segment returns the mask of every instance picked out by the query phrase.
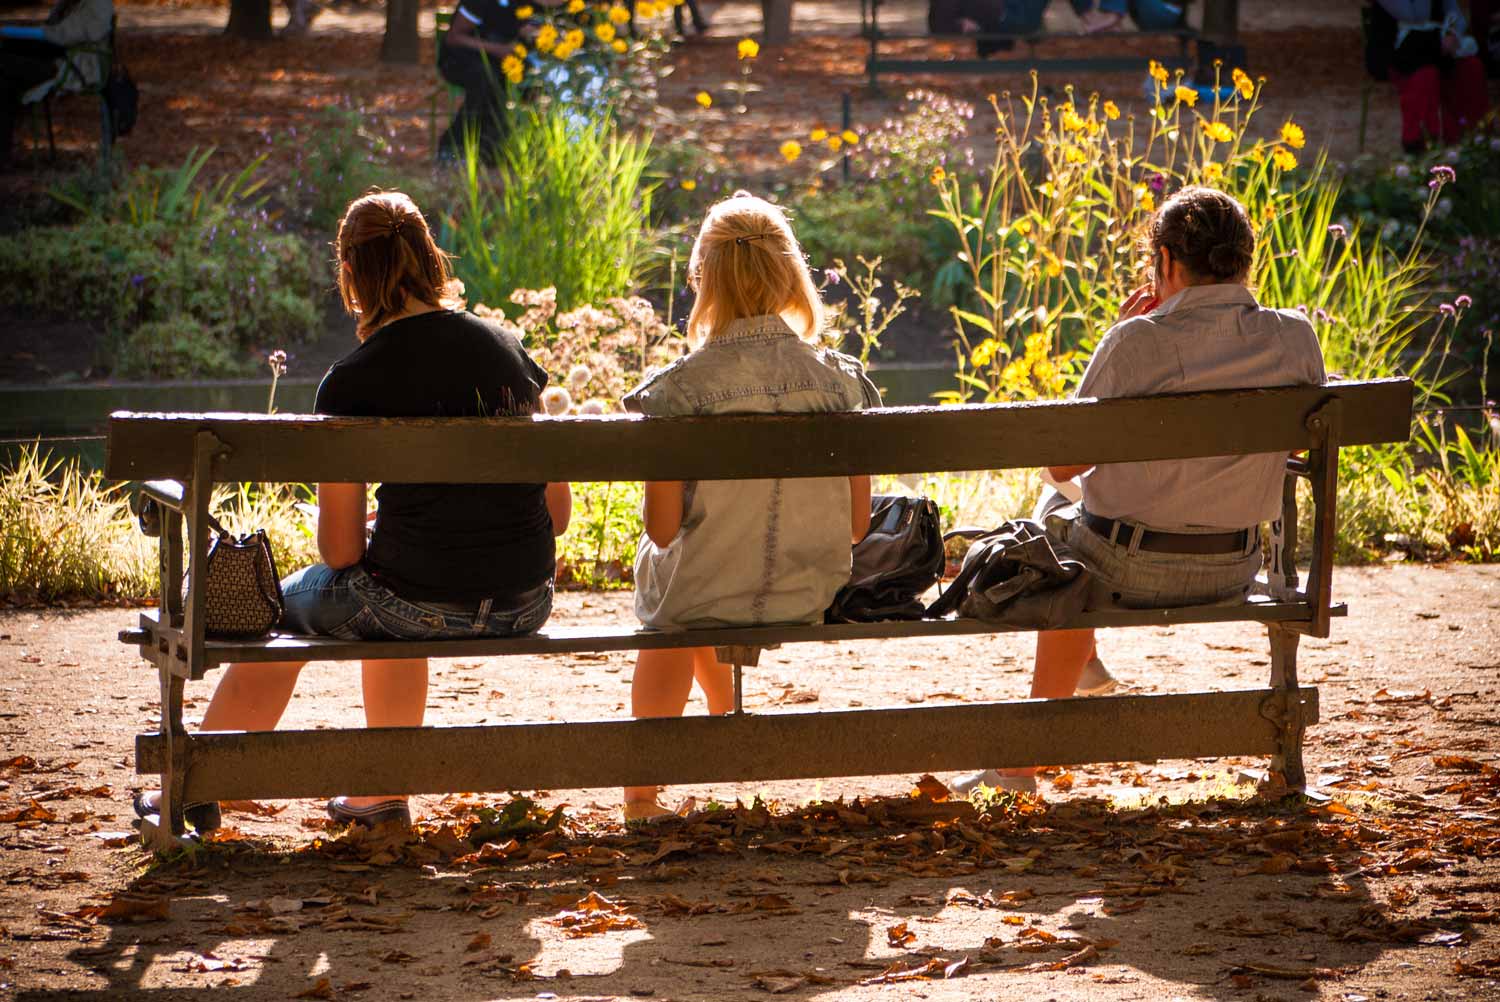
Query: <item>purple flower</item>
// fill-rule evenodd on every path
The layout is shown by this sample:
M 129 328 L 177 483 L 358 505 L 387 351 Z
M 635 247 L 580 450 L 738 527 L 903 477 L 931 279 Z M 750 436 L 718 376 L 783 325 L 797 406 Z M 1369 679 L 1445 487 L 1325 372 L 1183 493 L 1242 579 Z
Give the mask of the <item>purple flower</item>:
M 831 268 L 825 270 L 824 274 L 825 282 L 830 286 L 835 286 L 839 284 L 839 273 L 835 270 Z
M 1328 233 L 1333 237 L 1337 239 L 1343 239 L 1347 237 L 1347 228 L 1341 224 L 1335 223 L 1328 227 Z
M 1453 304 L 1448 303 L 1444 303 L 1439 306 L 1439 312 L 1445 316 L 1453 316 L 1456 312 Z
M 1164 190 L 1166 182 L 1165 174 L 1157 173 L 1153 173 L 1147 179 L 1147 183 L 1154 192 L 1159 194 Z
M 1472 298 L 1466 294 L 1461 294 L 1455 298 L 1454 305 L 1459 309 L 1467 309 L 1472 306 Z
M 1438 164 L 1431 167 L 1431 173 L 1437 185 L 1449 183 L 1456 181 L 1456 172 L 1452 167 L 1445 164 Z
M 137 274 L 132 276 L 131 283 L 134 287 L 139 288 L 144 284 L 145 278 L 142 274 Z

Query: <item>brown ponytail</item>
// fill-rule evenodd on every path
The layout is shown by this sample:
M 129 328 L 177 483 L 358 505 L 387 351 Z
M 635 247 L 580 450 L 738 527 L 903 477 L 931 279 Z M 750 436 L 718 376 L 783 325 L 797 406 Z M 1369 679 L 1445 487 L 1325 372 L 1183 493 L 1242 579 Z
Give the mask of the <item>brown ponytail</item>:
M 1222 191 L 1202 186 L 1189 186 L 1180 190 L 1165 201 L 1150 222 L 1146 250 L 1154 261 L 1162 246 L 1168 249 L 1198 282 L 1245 282 L 1253 261 L 1255 238 L 1246 211 L 1238 201 Z
M 362 340 L 416 302 L 435 308 L 461 308 L 462 285 L 452 275 L 448 254 L 437 246 L 419 209 L 407 195 L 399 192 L 371 192 L 351 202 L 341 222 L 335 244 L 338 263 L 338 287 L 346 310 L 358 319 L 357 334 Z

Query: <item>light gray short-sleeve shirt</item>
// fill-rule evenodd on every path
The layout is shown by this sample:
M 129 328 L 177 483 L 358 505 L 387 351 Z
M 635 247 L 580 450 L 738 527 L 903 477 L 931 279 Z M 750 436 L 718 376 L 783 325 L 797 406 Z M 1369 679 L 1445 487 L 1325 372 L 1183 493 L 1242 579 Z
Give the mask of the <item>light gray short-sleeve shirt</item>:
M 1191 286 L 1147 314 L 1117 323 L 1099 342 L 1075 396 L 1103 398 L 1323 383 L 1325 374 L 1319 342 L 1307 318 L 1298 311 L 1262 308 L 1248 289 L 1235 283 Z M 1165 531 L 1203 531 L 1240 529 L 1279 518 L 1286 453 L 1099 465 L 1083 477 L 1083 508 L 1097 516 L 1127 520 Z
M 683 521 L 677 536 L 663 548 L 642 533 L 635 563 L 636 613 L 643 624 L 658 629 L 819 622 L 838 590 L 848 582 L 851 568 L 850 493 L 848 477 L 685 482 Z M 802 342 L 779 316 L 741 319 L 703 346 L 654 374 L 624 398 L 625 408 L 652 416 L 834 412 L 881 406 L 879 394 L 856 359 Z

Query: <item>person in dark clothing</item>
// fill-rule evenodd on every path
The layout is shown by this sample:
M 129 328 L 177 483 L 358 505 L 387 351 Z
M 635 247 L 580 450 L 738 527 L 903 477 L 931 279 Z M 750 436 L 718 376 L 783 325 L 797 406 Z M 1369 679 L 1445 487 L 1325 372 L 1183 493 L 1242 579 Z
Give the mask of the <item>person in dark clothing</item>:
M 1386 57 L 1389 77 L 1397 91 L 1402 120 L 1401 139 L 1404 151 L 1419 153 L 1431 142 L 1454 143 L 1483 120 L 1489 109 L 1484 66 L 1479 59 L 1477 42 L 1466 33 L 1466 25 L 1456 0 L 1380 0 L 1372 6 L 1372 33 L 1392 46 Z
M 683 11 L 685 7 L 689 11 L 694 30 L 700 36 L 706 33 L 709 25 L 708 21 L 700 10 L 697 0 L 683 0 L 673 5 L 672 11 L 675 31 L 686 38 L 687 33 Z
M 439 160 L 456 160 L 463 157 L 467 136 L 474 135 L 482 160 L 491 163 L 496 161 L 507 130 L 506 104 L 510 91 L 503 68 L 506 57 L 514 57 L 514 48 L 521 35 L 521 22 L 516 16 L 517 0 L 463 0 L 456 9 L 439 54 L 438 70 L 446 81 L 465 90 L 463 103 L 439 142 L 438 155 Z
M 974 34 L 993 34 L 1015 29 L 1007 16 L 1006 0 L 930 0 L 928 16 L 929 31 L 935 35 Z M 986 58 L 995 53 L 1013 48 L 1014 42 L 1009 40 L 984 39 L 975 41 L 979 58 Z
M 555 570 L 554 537 L 565 530 L 572 510 L 569 484 L 380 484 L 372 533 L 367 534 L 365 483 L 319 483 L 317 541 L 321 561 L 283 580 L 286 632 L 366 641 L 511 636 L 534 633 L 550 615 Z M 404 193 L 386 192 L 362 196 L 348 208 L 336 239 L 340 291 L 346 307 L 357 317 L 360 346 L 331 367 L 317 391 L 316 411 L 337 416 L 396 417 L 522 416 L 536 413 L 547 377 L 511 334 L 462 310 L 446 255 L 436 246 L 421 212 Z M 229 666 L 203 717 L 204 730 L 274 730 L 292 695 L 302 662 Z M 428 688 L 426 658 L 365 660 L 362 677 L 365 717 L 370 727 L 421 727 Z M 405 797 L 335 797 L 326 807 L 334 821 L 367 825 L 411 820 Z M 185 817 L 199 834 L 220 824 L 219 806 L 212 802 L 185 805 Z M 153 791 L 136 796 L 134 808 L 143 818 L 160 810 L 159 794 Z
M 27 94 L 42 85 L 55 81 L 54 87 L 66 90 L 97 85 L 103 73 L 98 54 L 79 52 L 69 65 L 66 61 L 67 47 L 104 41 L 109 37 L 114 15 L 112 0 L 59 0 L 42 25 L 0 25 L 0 167 L 9 163 L 15 123 Z

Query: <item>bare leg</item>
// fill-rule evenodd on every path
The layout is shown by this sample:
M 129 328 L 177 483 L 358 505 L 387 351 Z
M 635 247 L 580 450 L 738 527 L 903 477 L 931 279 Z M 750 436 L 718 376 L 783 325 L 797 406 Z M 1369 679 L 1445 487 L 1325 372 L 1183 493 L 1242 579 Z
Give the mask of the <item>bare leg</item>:
M 301 669 L 305 663 L 276 663 L 272 664 L 234 664 L 226 669 L 205 712 L 200 729 L 206 731 L 273 731 L 289 702 Z
M 362 683 L 365 718 L 368 727 L 419 727 L 423 725 L 428 685 L 428 662 L 426 658 L 365 660 L 362 664 Z M 349 807 L 362 807 L 404 798 L 385 796 L 349 796 L 343 800 Z
M 693 650 L 694 660 L 694 677 L 704 694 L 710 715 L 722 715 L 731 712 L 734 706 L 732 668 L 718 661 L 713 648 L 697 648 Z
M 632 713 L 636 718 L 681 717 L 690 693 L 695 673 L 695 648 L 660 650 L 642 650 L 638 652 L 637 664 L 632 683 Z M 624 798 L 628 817 L 633 804 L 655 805 L 657 791 L 655 785 L 624 788 Z
M 1031 693 L 1032 698 L 1054 699 L 1071 697 L 1074 693 L 1083 670 L 1088 661 L 1095 653 L 1095 631 L 1090 629 L 1039 632 L 1037 636 L 1037 651 Z M 1003 775 L 1016 776 L 1034 775 L 1034 767 L 999 770 Z

